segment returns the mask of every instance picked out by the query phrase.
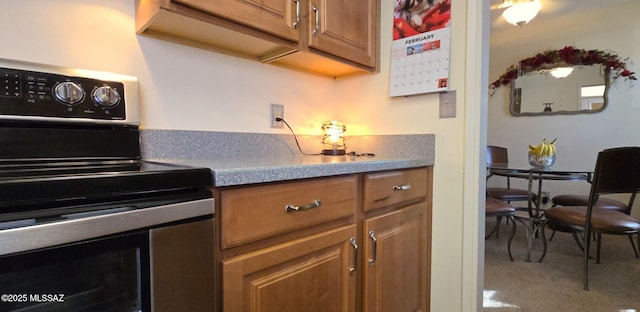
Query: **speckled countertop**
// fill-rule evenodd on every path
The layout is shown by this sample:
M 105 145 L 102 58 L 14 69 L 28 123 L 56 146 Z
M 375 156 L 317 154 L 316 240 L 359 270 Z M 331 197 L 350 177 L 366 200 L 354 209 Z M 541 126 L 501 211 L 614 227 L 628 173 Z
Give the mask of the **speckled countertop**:
M 291 135 L 287 135 L 161 130 L 145 130 L 140 133 L 143 158 L 147 160 L 191 166 L 211 168 L 214 186 L 230 186 L 356 173 L 408 168 L 433 165 L 435 136 L 430 134 L 418 135 L 369 136 L 363 137 L 348 137 L 348 151 L 355 151 L 359 153 L 374 153 L 376 156 L 336 156 L 304 155 L 300 153 Z M 303 150 L 311 151 L 322 148 L 317 145 L 318 137 L 298 137 Z
M 170 159 L 164 158 L 151 160 L 198 167 L 206 167 L 212 169 L 214 186 L 228 186 L 279 181 L 327 176 L 365 172 L 426 166 L 433 164 L 424 159 L 405 159 L 356 156 L 302 156 L 296 159 L 237 158 L 231 159 Z

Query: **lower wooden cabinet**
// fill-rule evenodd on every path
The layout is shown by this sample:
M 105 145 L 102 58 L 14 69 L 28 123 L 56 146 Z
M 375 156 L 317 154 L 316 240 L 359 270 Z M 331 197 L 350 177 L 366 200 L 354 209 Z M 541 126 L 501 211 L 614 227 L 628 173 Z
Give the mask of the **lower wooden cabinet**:
M 217 311 L 319 311 L 340 311 L 419 312 L 429 311 L 431 231 L 431 203 L 432 167 L 421 168 L 313 179 L 289 182 L 215 189 L 217 222 L 216 238 L 217 276 L 221 276 L 218 298 L 222 298 Z M 292 211 L 291 206 L 300 208 Z
M 356 240 L 356 226 L 347 226 L 299 239 L 286 243 L 236 257 L 223 261 L 223 305 L 225 311 L 256 311 L 269 312 L 292 311 L 322 312 L 329 311 L 341 312 L 355 311 L 356 275 L 349 273 L 356 269 L 355 246 L 351 242 Z
M 427 269 L 428 257 L 426 247 L 427 228 L 424 222 L 424 214 L 427 208 L 426 203 L 422 202 L 408 207 L 378 216 L 366 219 L 364 223 L 365 242 L 363 248 L 364 262 L 363 269 L 363 311 L 394 312 L 427 311 Z

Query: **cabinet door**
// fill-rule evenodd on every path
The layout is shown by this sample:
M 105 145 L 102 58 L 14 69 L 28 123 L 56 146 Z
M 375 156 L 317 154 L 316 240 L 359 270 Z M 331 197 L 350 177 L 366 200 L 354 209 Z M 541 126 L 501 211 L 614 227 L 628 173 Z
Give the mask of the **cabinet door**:
M 314 312 L 335 311 L 355 311 L 355 302 L 356 274 L 351 272 L 355 265 L 355 249 L 351 243 L 351 239 L 356 237 L 355 224 L 295 240 L 288 243 L 274 246 L 223 261 L 223 311 L 259 311 L 263 312 L 298 311 Z
M 402 312 L 427 311 L 427 284 L 429 264 L 428 253 L 428 233 L 425 224 L 424 214 L 427 208 L 427 203 L 423 202 L 379 216 L 364 220 L 363 265 L 363 310 L 368 312 L 375 311 L 382 312 L 387 311 Z
M 309 6 L 309 44 L 310 48 L 347 59 L 366 66 L 375 67 L 376 63 L 377 28 L 378 9 L 376 0 L 337 1 L 333 0 L 311 0 Z
M 173 2 L 181 4 L 204 12 L 210 14 L 215 15 L 252 28 L 292 41 L 297 42 L 299 38 L 298 22 L 301 2 L 299 2 L 304 0 L 263 0 L 259 1 L 253 0 L 173 0 Z

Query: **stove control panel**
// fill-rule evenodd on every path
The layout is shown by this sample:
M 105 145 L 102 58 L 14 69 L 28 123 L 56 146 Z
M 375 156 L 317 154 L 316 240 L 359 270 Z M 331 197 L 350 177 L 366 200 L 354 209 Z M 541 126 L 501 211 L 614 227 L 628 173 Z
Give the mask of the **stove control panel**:
M 0 59 L 0 119 L 49 121 L 70 122 L 115 123 L 139 124 L 137 104 L 137 79 L 133 77 L 101 72 L 69 69 L 37 64 L 9 61 Z

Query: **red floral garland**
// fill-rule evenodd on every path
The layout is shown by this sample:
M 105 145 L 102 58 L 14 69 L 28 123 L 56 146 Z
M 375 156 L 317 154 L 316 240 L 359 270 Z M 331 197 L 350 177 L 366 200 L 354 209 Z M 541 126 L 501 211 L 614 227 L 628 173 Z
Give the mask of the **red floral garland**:
M 521 60 L 519 63 L 520 69 L 515 65 L 510 66 L 505 73 L 501 75 L 499 79 L 490 84 L 491 93 L 492 95 L 499 86 L 509 84 L 517 77 L 519 72 L 528 72 L 543 69 L 550 69 L 551 67 L 560 63 L 565 63 L 569 65 L 587 65 L 602 64 L 603 67 L 608 68 L 613 73 L 612 82 L 621 77 L 632 80 L 636 80 L 635 73 L 627 69 L 626 60 L 621 60 L 619 56 L 609 51 L 577 49 L 571 46 L 567 46 L 559 50 L 550 50 L 537 54 L 533 57 Z

